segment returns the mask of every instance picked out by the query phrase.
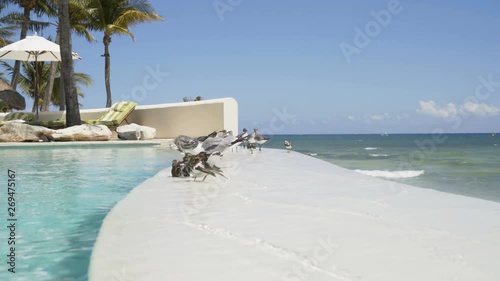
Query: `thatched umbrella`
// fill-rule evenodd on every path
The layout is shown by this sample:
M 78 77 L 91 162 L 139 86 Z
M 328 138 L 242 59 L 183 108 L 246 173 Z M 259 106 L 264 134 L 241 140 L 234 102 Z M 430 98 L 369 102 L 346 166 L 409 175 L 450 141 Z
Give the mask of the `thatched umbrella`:
M 15 91 L 11 89 L 10 85 L 6 82 L 0 79 L 0 100 L 4 101 L 11 109 L 23 110 L 26 108 L 26 104 L 25 99 L 22 95 Z
M 26 107 L 25 99 L 22 95 L 15 91 L 10 89 L 0 91 L 0 100 L 2 100 L 7 103 L 7 104 L 11 109 L 24 110 Z

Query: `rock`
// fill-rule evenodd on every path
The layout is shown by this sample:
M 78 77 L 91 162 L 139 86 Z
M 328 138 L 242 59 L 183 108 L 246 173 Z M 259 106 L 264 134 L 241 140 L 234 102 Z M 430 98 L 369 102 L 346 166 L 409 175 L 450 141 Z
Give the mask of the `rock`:
M 126 125 L 120 126 L 116 129 L 118 136 L 118 138 L 125 140 L 149 140 L 154 139 L 154 138 L 156 134 L 156 129 L 151 127 L 138 125 L 138 124 L 133 123 Z
M 27 125 L 19 122 L 6 122 L 0 129 L 0 142 L 31 142 L 48 141 L 51 139 L 50 134 L 55 131 L 44 127 Z
M 103 125 L 95 125 L 85 124 L 83 125 L 79 125 L 57 130 L 50 134 L 50 137 L 55 141 L 107 141 L 111 139 L 112 134 L 111 130 L 107 127 Z
M 136 127 L 133 127 L 129 125 L 125 125 L 123 126 L 117 127 L 116 131 L 119 139 L 126 140 L 139 140 L 141 137 L 141 133 L 140 128 Z

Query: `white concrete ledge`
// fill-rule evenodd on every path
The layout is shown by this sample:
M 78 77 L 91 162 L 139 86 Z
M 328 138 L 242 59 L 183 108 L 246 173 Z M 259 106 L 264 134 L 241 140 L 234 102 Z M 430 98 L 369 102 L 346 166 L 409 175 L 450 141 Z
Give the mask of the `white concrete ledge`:
M 181 280 L 254 281 L 276 280 L 413 281 L 459 281 L 466 280 L 497 281 L 500 273 L 500 204 L 482 200 L 424 189 L 364 176 L 305 155 L 277 150 L 266 149 L 253 155 L 243 152 L 226 154 L 220 165 L 231 176 L 229 181 L 188 182 L 171 178 L 169 169 L 164 170 L 131 191 L 127 197 L 116 205 L 106 217 L 93 251 L 89 273 L 90 281 L 127 280 Z

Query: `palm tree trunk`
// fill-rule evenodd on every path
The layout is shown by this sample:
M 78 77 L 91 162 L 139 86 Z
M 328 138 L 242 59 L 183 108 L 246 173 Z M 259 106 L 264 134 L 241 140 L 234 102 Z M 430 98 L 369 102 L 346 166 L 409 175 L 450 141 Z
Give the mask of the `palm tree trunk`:
M 43 112 L 45 111 L 49 111 L 50 103 L 51 105 L 51 98 L 53 90 L 54 82 L 57 69 L 58 62 L 51 62 L 51 64 L 49 72 L 48 82 L 45 91 L 43 101 L 43 105 L 41 111 Z M 59 44 L 59 39 L 60 33 L 59 35 L 59 30 L 58 28 L 56 35 L 56 39 L 54 43 Z
M 66 123 L 67 127 L 81 124 L 81 120 L 78 101 L 78 97 L 74 81 L 74 71 L 73 67 L 70 24 L 69 13 L 69 0 L 59 0 L 59 19 L 60 39 L 61 61 L 61 78 L 64 79 L 64 87 L 66 98 Z
M 20 39 L 22 39 L 26 38 L 27 33 L 28 29 L 28 25 L 30 21 L 31 8 L 24 8 L 24 11 L 22 24 L 20 34 Z M 13 73 L 12 75 L 11 86 L 13 90 L 16 90 L 17 86 L 21 63 L 21 61 L 15 61 Z
M 111 107 L 112 103 L 111 91 L 110 82 L 110 62 L 109 45 L 111 42 L 111 38 L 109 35 L 105 35 L 103 39 L 104 48 L 105 66 L 105 83 L 107 99 L 106 102 L 106 107 Z
M 59 84 L 60 90 L 60 100 L 59 109 L 60 111 L 64 111 L 65 109 L 65 95 L 64 80 L 61 72 L 60 74 Z
M 38 91 L 39 87 L 38 74 L 39 76 L 38 67 L 37 55 L 35 55 L 35 60 L 34 65 L 35 63 L 34 80 L 34 107 L 36 110 L 36 120 L 38 120 L 39 98 L 39 93 Z
M 36 108 L 37 106 L 35 102 L 33 102 L 32 111 L 31 112 L 35 113 L 36 112 Z

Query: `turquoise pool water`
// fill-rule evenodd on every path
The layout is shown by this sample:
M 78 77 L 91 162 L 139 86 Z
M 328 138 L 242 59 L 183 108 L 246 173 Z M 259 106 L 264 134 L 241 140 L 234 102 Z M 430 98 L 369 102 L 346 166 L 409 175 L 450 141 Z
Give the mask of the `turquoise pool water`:
M 170 165 L 172 160 L 176 155 L 168 148 L 160 148 L 156 146 L 94 146 L 87 146 L 11 148 L 0 147 L 0 173 L 2 225 L 0 233 L 1 247 L 0 280 L 54 281 L 87 280 L 87 272 L 92 248 L 104 218 L 111 208 L 128 193 L 131 189 Z M 7 256 L 9 253 L 7 221 L 7 194 L 7 169 L 16 171 L 16 237 L 16 274 L 8 273 Z

